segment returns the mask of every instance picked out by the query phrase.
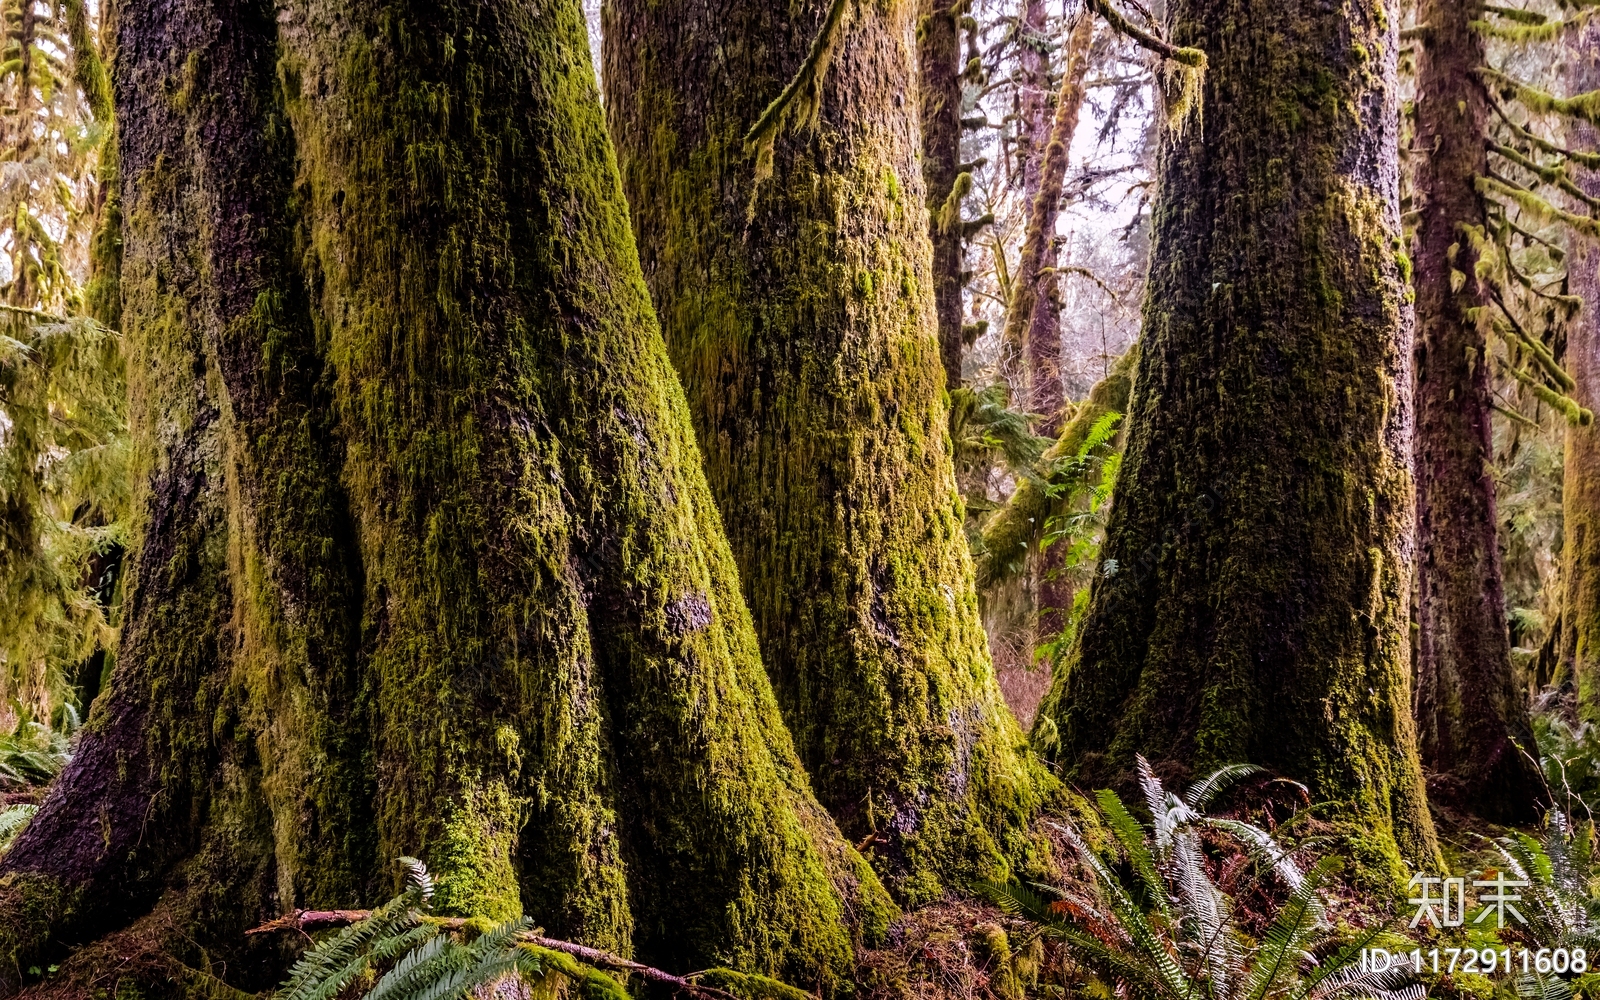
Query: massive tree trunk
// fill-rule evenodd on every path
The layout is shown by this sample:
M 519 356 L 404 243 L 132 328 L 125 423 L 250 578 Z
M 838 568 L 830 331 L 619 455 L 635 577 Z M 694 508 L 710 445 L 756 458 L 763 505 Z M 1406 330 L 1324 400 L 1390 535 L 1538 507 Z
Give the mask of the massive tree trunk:
M 1577 690 L 1580 715 L 1587 721 L 1600 722 L 1600 423 L 1567 424 L 1562 485 L 1564 590 L 1561 627 L 1561 661 Z M 1564 366 L 1576 384 L 1570 395 L 1584 408 L 1600 413 L 1600 251 L 1588 240 L 1575 237 L 1568 261 L 1570 291 L 1584 300 L 1581 310 L 1568 329 Z M 1569 93 L 1582 93 L 1600 87 L 1600 22 L 1586 25 L 1565 54 Z M 1584 150 L 1600 149 L 1600 130 L 1575 117 L 1569 119 L 1570 148 Z M 1590 197 L 1600 197 L 1600 179 L 1586 170 L 1578 180 Z
M 1490 362 L 1486 340 L 1487 320 L 1476 319 L 1471 311 L 1492 309 L 1487 291 L 1473 274 L 1473 255 L 1462 228 L 1485 226 L 1484 207 L 1474 185 L 1487 171 L 1488 98 L 1476 74 L 1484 58 L 1482 36 L 1470 26 L 1479 12 L 1454 0 L 1424 0 L 1416 16 L 1425 25 L 1419 61 L 1415 147 L 1423 158 L 1416 185 L 1421 211 L 1416 238 L 1416 432 L 1415 443 L 1418 637 L 1415 670 L 1415 713 L 1422 762 L 1432 773 L 1428 787 L 1441 801 L 1500 822 L 1525 822 L 1538 818 L 1541 781 L 1531 754 L 1535 749 L 1525 706 L 1512 678 L 1492 471 Z
M 907 900 L 931 897 L 945 875 L 997 870 L 1050 781 L 1017 748 L 1022 738 L 997 689 L 981 626 L 950 456 L 918 150 L 909 5 L 854 4 L 844 27 L 817 50 L 827 68 L 813 124 L 777 139 L 770 178 L 760 182 L 743 137 L 801 67 L 831 4 L 814 0 L 789 8 L 762 0 L 700 0 L 668 6 L 647 0 L 617 0 L 607 8 L 605 73 L 608 109 L 644 267 L 680 374 L 778 697 L 820 797 L 852 840 L 869 842 Z
M 850 961 L 850 923 L 886 914 L 883 892 L 812 797 L 767 682 L 679 389 L 639 273 L 576 2 L 302 2 L 123 0 L 115 76 L 125 217 L 121 315 L 129 340 L 140 537 L 118 668 L 72 763 L 0 870 L 0 983 L 65 943 L 118 929 L 156 906 L 163 941 L 192 943 L 256 989 L 272 974 L 237 956 L 243 929 L 292 906 L 368 903 L 395 885 L 394 856 L 415 852 L 436 870 L 439 909 L 498 918 L 523 911 L 551 930 L 686 970 L 725 961 L 825 985 Z
M 1083 783 L 1124 779 L 1140 751 L 1173 774 L 1247 760 L 1308 782 L 1316 799 L 1331 801 L 1363 863 L 1399 875 L 1397 847 L 1412 859 L 1436 858 L 1410 716 L 1407 607 L 1410 581 L 1409 378 L 1399 262 L 1396 159 L 1395 25 L 1376 0 L 1333 6 L 1296 0 L 1173 0 L 1171 41 L 1207 52 L 1203 117 L 1163 140 L 1141 355 L 1129 416 L 1130 436 L 1079 648 L 1043 708 L 1060 732 L 1059 758 Z
M 960 172 L 961 105 L 960 18 L 970 4 L 959 0 L 921 0 L 917 25 L 918 87 L 922 148 L 922 173 L 931 220 L 932 276 L 940 351 L 948 390 L 962 385 L 963 332 L 962 269 L 963 229 L 959 213 L 960 193 L 949 206 Z

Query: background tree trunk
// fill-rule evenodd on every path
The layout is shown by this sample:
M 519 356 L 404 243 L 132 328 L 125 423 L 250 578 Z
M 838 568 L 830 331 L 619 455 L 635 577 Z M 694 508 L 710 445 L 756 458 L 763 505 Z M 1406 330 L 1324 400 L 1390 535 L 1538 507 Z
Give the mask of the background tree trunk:
M 436 870 L 438 908 L 499 918 L 524 910 L 552 931 L 684 970 L 723 961 L 825 987 L 851 961 L 850 921 L 882 927 L 890 907 L 873 877 L 812 798 L 763 671 L 681 396 L 637 267 L 577 4 L 300 1 L 282 9 L 256 0 L 123 0 L 115 72 L 125 215 L 121 309 L 129 342 L 141 523 L 118 669 L 71 764 L 0 871 L 0 980 L 62 941 L 82 940 L 127 924 L 156 903 L 169 939 L 227 957 L 245 927 L 293 906 L 367 903 L 394 886 L 393 856 L 416 852 Z M 234 958 L 227 971 L 258 989 L 277 971 Z
M 1568 423 L 1566 434 L 1562 483 L 1564 589 L 1561 628 L 1561 661 L 1577 690 L 1579 713 L 1587 721 L 1600 722 L 1600 424 L 1579 425 Z M 1600 267 L 1600 251 L 1588 240 L 1574 237 L 1568 259 L 1569 290 L 1584 301 L 1580 311 L 1568 326 L 1564 366 L 1577 385 L 1570 394 L 1581 407 L 1600 413 Z M 1571 94 L 1600 88 L 1600 24 L 1586 24 L 1564 54 Z M 1567 119 L 1571 148 L 1585 150 L 1600 149 L 1600 130 L 1575 117 Z M 1600 181 L 1592 172 L 1580 171 L 1577 181 L 1590 196 L 1600 197 Z
M 943 217 L 960 172 L 961 102 L 960 17 L 969 4 L 956 0 L 922 0 L 917 25 L 918 87 L 922 141 L 922 174 L 931 221 L 932 277 L 941 356 L 947 389 L 959 388 L 962 383 L 963 336 L 962 265 L 963 234 L 959 210 L 959 194 L 949 220 Z
M 1431 772 L 1428 789 L 1443 802 L 1499 822 L 1530 822 L 1540 815 L 1541 778 L 1530 754 L 1537 753 L 1524 702 L 1512 679 L 1492 471 L 1490 363 L 1486 340 L 1487 318 L 1474 322 L 1468 310 L 1492 308 L 1487 292 L 1473 275 L 1474 255 L 1460 227 L 1485 225 L 1484 209 L 1474 183 L 1487 173 L 1487 97 L 1476 73 L 1484 58 L 1482 37 L 1469 24 L 1479 13 L 1452 0 L 1423 0 L 1416 17 L 1426 27 L 1419 55 L 1416 147 L 1423 158 L 1416 181 L 1421 213 L 1416 237 L 1416 435 L 1414 444 L 1417 516 L 1418 633 L 1414 697 L 1421 759 Z
M 1065 398 L 1059 369 L 1061 304 L 1058 290 L 1056 233 L 1071 145 L 1084 100 L 1084 84 L 1096 19 L 1085 9 L 1076 16 L 1066 40 L 1061 84 L 1054 103 L 1054 113 L 1047 126 L 1017 270 L 1012 298 L 1007 310 L 1005 341 L 1020 344 L 1029 374 L 1030 397 L 1025 401 L 1026 408 L 1044 417 L 1039 433 L 1052 436 L 1059 430 Z
M 742 137 L 802 65 L 831 4 L 816 0 L 788 9 L 763 0 L 701 0 L 673 5 L 616 0 L 605 27 L 607 105 L 643 262 L 673 357 L 686 386 L 713 489 L 735 552 L 769 673 L 819 796 L 852 840 L 872 844 L 906 900 L 931 899 L 945 875 L 1000 871 L 1050 781 L 1018 748 L 1023 739 L 997 688 L 981 627 L 951 460 L 934 313 L 915 106 L 903 92 L 913 73 L 909 5 L 857 4 L 833 46 L 814 126 L 777 138 L 771 178 L 759 184 Z
M 1176 0 L 1168 6 L 1172 42 L 1207 52 L 1203 118 L 1162 142 L 1151 268 L 1127 448 L 1078 653 L 1042 708 L 1061 733 L 1060 758 L 1083 784 L 1126 779 L 1139 751 L 1171 777 L 1236 761 L 1251 761 L 1310 783 L 1314 798 L 1333 801 L 1359 861 L 1385 878 L 1402 873 L 1396 848 L 1416 860 L 1437 858 L 1410 718 L 1407 609 L 1410 581 L 1409 380 L 1397 238 L 1395 23 L 1371 0 L 1343 6 L 1251 0 Z

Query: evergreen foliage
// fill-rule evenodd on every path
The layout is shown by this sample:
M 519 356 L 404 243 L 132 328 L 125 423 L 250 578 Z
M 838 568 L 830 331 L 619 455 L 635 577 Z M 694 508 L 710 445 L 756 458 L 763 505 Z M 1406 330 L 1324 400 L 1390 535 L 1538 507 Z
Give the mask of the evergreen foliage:
M 0 311 L 0 718 L 9 703 L 15 717 L 49 718 L 61 705 L 77 700 L 76 675 L 99 648 L 112 647 L 117 564 L 128 537 L 129 482 L 123 365 L 119 335 L 86 318 L 59 319 L 28 312 Z M 98 689 L 99 677 L 81 679 Z
M 47 719 L 65 703 L 85 701 L 109 663 L 93 654 L 111 646 L 116 573 L 127 534 L 128 482 L 123 365 L 118 334 L 85 317 L 91 236 L 105 197 L 96 177 L 110 125 L 110 97 L 90 13 L 83 0 L 4 0 L 4 47 L 0 57 L 0 724 L 27 716 Z

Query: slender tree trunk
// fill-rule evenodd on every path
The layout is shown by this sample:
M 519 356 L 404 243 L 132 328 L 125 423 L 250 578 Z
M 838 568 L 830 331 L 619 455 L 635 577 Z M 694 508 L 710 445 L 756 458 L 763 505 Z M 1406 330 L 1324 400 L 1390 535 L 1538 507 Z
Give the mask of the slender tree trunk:
M 1017 130 L 1015 181 L 1020 179 L 1024 206 L 1028 206 L 1031 220 L 1040 188 L 1053 120 L 1050 54 L 1047 13 L 1044 0 L 1023 0 L 1018 28 L 1018 73 L 1015 109 Z M 1012 388 L 1015 400 L 1024 408 L 1031 407 L 1034 393 L 1033 376 L 1026 337 L 1029 325 L 1014 325 L 1008 307 L 1007 322 L 1002 332 L 999 369 Z M 1016 285 L 1029 284 L 1028 272 L 1019 267 L 1015 279 Z M 1018 293 L 1015 286 L 1010 298 L 1014 302 Z
M 1492 471 L 1490 364 L 1484 322 L 1474 321 L 1471 310 L 1492 308 L 1487 292 L 1473 276 L 1473 260 L 1461 227 L 1485 225 L 1484 210 L 1474 183 L 1487 172 L 1488 99 L 1475 73 L 1484 60 L 1482 36 L 1470 26 L 1479 13 L 1455 0 L 1423 0 L 1416 17 L 1426 28 L 1419 58 L 1416 147 L 1424 158 L 1416 179 L 1421 212 L 1416 239 L 1415 453 L 1418 631 L 1415 670 L 1415 712 L 1422 763 L 1431 771 L 1430 792 L 1445 802 L 1500 822 L 1526 822 L 1538 818 L 1541 781 L 1530 754 L 1535 750 L 1525 706 L 1512 678 Z
M 497 919 L 524 911 L 549 930 L 685 971 L 722 961 L 827 987 L 851 960 L 851 921 L 881 924 L 889 906 L 871 874 L 812 798 L 763 671 L 689 422 L 637 265 L 576 3 L 197 0 L 123 0 L 115 74 L 125 215 L 121 310 L 129 340 L 140 535 L 114 687 L 98 704 L 78 753 L 0 870 L 0 981 L 48 955 L 54 943 L 86 940 L 152 914 L 139 927 L 259 990 L 282 970 L 237 951 L 244 928 L 296 905 L 358 905 L 393 887 L 395 855 L 415 852 L 436 871 L 438 908 Z M 162 980 L 146 996 L 184 992 Z
M 1203 118 L 1163 139 L 1144 330 L 1129 420 L 1129 440 L 1077 655 L 1041 709 L 1061 734 L 1059 756 L 1080 782 L 1125 781 L 1141 751 L 1172 776 L 1236 761 L 1252 761 L 1308 782 L 1314 798 L 1332 802 L 1362 866 L 1384 879 L 1401 874 L 1399 853 L 1432 863 L 1437 857 L 1410 717 L 1407 608 L 1410 583 L 1409 372 L 1398 259 L 1396 26 L 1375 0 L 1335 7 L 1306 0 L 1174 0 L 1168 5 L 1172 42 L 1207 52 Z
M 960 0 L 922 0 L 917 27 L 918 83 L 922 137 L 922 173 L 931 222 L 932 276 L 941 358 L 948 390 L 962 385 L 963 332 L 962 271 L 963 232 L 959 212 L 959 194 L 948 219 L 946 207 L 960 173 L 961 105 L 960 15 L 969 5 Z
M 1057 263 L 1056 231 L 1072 140 L 1081 112 L 1095 18 L 1085 10 L 1078 15 L 1067 37 L 1062 77 L 1038 170 L 1006 323 L 1005 341 L 1020 344 L 1027 364 L 1031 394 L 1025 405 L 1044 417 L 1042 433 L 1057 433 L 1065 400 L 1059 371 L 1061 306 L 1054 267 Z
M 1018 748 L 1022 738 L 998 691 L 982 632 L 949 451 L 921 181 L 916 104 L 903 93 L 913 65 L 908 5 L 857 4 L 834 43 L 814 122 L 777 139 L 770 178 L 759 182 L 742 137 L 803 64 L 831 3 L 813 0 L 790 9 L 762 0 L 696 0 L 675 5 L 619 0 L 606 9 L 606 102 L 646 273 L 680 374 L 779 700 L 820 797 L 852 840 L 869 842 L 905 899 L 928 899 L 946 875 L 1001 870 L 1050 780 Z
M 1562 485 L 1564 525 L 1562 636 L 1561 662 L 1577 690 L 1580 715 L 1587 721 L 1600 722 L 1600 424 L 1581 425 L 1567 424 Z M 1568 260 L 1569 290 L 1584 301 L 1580 312 L 1568 328 L 1564 362 L 1577 387 L 1570 393 L 1580 406 L 1600 413 L 1600 282 L 1600 251 L 1588 240 L 1575 239 Z M 1600 87 L 1600 24 L 1589 23 L 1565 53 L 1570 93 L 1580 93 Z M 1589 150 L 1600 148 L 1600 130 L 1576 118 L 1568 119 L 1571 148 Z M 1584 171 L 1578 181 L 1590 196 L 1600 196 L 1600 179 Z

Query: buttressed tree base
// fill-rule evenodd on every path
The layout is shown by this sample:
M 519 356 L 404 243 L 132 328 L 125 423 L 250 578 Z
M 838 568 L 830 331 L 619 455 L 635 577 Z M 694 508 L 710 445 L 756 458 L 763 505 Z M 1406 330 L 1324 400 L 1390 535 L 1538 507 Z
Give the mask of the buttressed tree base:
M 126 0 L 117 9 L 115 80 L 124 223 L 121 318 L 129 343 L 140 540 L 113 689 L 95 709 L 77 755 L 0 869 L 0 990 L 31 964 L 130 924 L 251 990 L 282 962 L 244 950 L 245 929 L 292 907 L 371 904 L 398 884 L 395 856 L 416 853 L 437 873 L 436 910 L 498 919 L 523 912 L 554 933 L 686 969 L 722 963 L 827 988 L 850 960 L 854 934 L 881 931 L 891 907 L 876 879 L 814 799 L 771 692 L 679 389 L 641 278 L 576 0 L 466 2 Z
M 1129 416 L 1129 439 L 1079 647 L 1041 710 L 1060 732 L 1059 758 L 1084 783 L 1126 780 L 1140 751 L 1166 773 L 1202 773 L 1214 766 L 1248 760 L 1305 781 L 1346 828 L 1361 864 L 1381 880 L 1403 876 L 1401 855 L 1419 863 L 1437 858 L 1410 714 L 1408 608 L 1411 583 L 1408 364 L 1398 205 L 1396 59 L 1398 26 L 1379 2 L 1258 4 L 1241 0 L 1181 0 L 1168 6 L 1171 44 L 1200 48 L 1208 58 L 1199 113 L 1163 138 L 1141 350 Z

